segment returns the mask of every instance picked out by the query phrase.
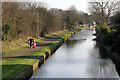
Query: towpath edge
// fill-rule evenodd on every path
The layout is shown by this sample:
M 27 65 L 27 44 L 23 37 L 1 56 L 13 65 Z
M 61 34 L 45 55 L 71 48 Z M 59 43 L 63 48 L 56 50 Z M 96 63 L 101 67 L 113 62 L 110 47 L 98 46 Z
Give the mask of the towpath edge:
M 67 33 L 63 35 L 62 35 L 56 39 L 52 41 L 52 42 L 47 45 L 50 45 L 52 47 L 48 48 L 50 49 L 43 52 L 45 54 L 42 56 L 40 56 L 39 60 L 35 61 L 36 62 L 32 65 L 28 65 L 30 66 L 28 67 L 21 73 L 20 72 L 20 76 L 19 74 L 18 76 L 14 78 L 15 80 L 19 79 L 23 79 L 24 78 L 29 79 L 37 70 L 38 69 L 39 69 L 42 64 L 57 50 L 62 44 L 64 42 L 73 34 L 81 30 L 82 29 L 76 29 L 78 30 L 74 30 Z M 24 56 L 19 56 L 16 58 L 21 58 Z M 42 51 L 41 50 L 37 50 L 38 53 Z M 6 79 L 6 77 L 4 78 L 3 76 L 3 79 Z

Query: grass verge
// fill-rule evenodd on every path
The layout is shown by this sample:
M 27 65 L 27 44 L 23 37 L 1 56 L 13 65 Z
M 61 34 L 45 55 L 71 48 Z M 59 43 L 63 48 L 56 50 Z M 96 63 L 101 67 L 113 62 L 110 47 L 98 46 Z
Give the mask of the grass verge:
M 44 59 L 41 57 L 45 56 L 45 52 L 51 51 L 52 49 L 56 47 L 57 43 L 58 45 L 59 43 L 60 42 L 70 34 L 75 32 L 77 30 L 72 30 L 74 31 L 70 31 L 66 34 L 59 37 L 53 41 L 49 44 L 41 48 L 40 49 L 28 54 L 24 56 L 17 57 L 8 59 L 3 59 L 2 62 L 2 78 L 14 78 L 18 76 L 19 75 L 24 71 L 30 66 L 31 66 L 36 62 L 42 60 L 40 59 Z M 61 31 L 59 34 L 62 33 Z M 81 29 L 76 29 L 79 30 Z
M 23 39 L 18 40 L 15 40 L 11 42 L 2 42 L 2 56 L 10 54 L 21 51 L 30 47 L 29 46 L 28 39 L 31 37 L 27 37 L 29 38 L 22 40 Z M 65 31 L 59 31 L 57 32 L 53 32 L 55 33 L 48 34 L 43 37 L 38 38 L 40 39 L 32 38 L 35 39 L 35 41 L 40 43 L 41 42 L 53 36 L 61 33 Z

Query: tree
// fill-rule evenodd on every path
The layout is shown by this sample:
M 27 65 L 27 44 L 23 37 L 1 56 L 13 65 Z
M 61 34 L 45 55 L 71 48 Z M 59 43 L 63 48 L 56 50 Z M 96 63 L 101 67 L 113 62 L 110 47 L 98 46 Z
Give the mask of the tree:
M 116 12 L 113 16 L 110 17 L 110 20 L 111 24 L 110 22 L 111 26 L 110 24 L 111 29 L 115 29 L 120 31 L 120 12 Z
M 115 1 L 111 0 L 100 0 L 102 1 L 93 2 L 95 1 L 89 2 L 90 6 L 90 10 L 91 14 L 95 17 L 93 18 L 97 18 L 98 21 L 96 21 L 100 24 L 98 25 L 102 25 L 104 23 L 108 24 L 109 22 L 109 18 L 117 9 L 118 5 L 118 1 L 113 0 Z
M 114 14 L 111 18 L 112 25 L 113 24 L 119 24 L 120 26 L 120 12 L 118 12 Z
M 49 10 L 45 7 L 46 5 L 45 3 L 31 2 L 9 2 L 11 3 L 4 2 L 2 6 L 3 10 L 2 21 L 3 25 L 2 23 L 2 36 L 3 40 L 5 40 L 12 41 L 10 40 L 15 39 L 22 38 L 31 37 L 29 36 L 38 38 L 39 36 L 43 36 L 47 34 L 52 32 L 59 31 L 67 29 L 72 30 L 70 29 L 74 28 L 72 27 L 77 25 L 77 23 L 84 22 L 84 23 L 89 19 L 87 19 L 89 15 L 85 13 L 82 13 L 78 12 L 74 5 L 69 8 L 69 10 L 63 10 L 55 8 L 49 9 Z M 87 17 L 85 19 L 80 17 L 85 17 L 83 16 Z
M 78 12 L 76 8 L 74 7 L 76 6 L 72 6 L 68 9 L 70 10 L 66 10 L 63 16 L 65 17 L 63 18 L 67 26 L 67 29 L 71 30 L 74 25 L 75 27 L 77 22 L 78 18 L 77 20 L 78 14 Z

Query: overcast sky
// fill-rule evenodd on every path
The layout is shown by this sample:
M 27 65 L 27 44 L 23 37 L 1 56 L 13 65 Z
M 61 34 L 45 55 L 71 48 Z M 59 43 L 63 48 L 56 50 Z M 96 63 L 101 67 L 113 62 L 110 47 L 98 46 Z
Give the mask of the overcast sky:
M 72 5 L 73 5 L 78 9 L 76 10 L 81 11 L 88 12 L 88 8 L 87 10 L 88 4 L 87 6 L 88 2 L 87 1 L 89 0 L 39 0 L 37 1 L 46 2 L 48 6 L 48 8 L 59 8 L 64 10 L 67 9 Z
M 20 2 L 25 2 L 29 1 L 38 2 L 43 2 L 47 3 L 48 8 L 59 8 L 65 10 L 69 8 L 69 7 L 73 5 L 78 9 L 76 10 L 81 11 L 88 12 L 89 14 L 88 5 L 88 1 L 91 1 L 89 0 L 0 0 L 0 1 L 5 2 L 15 2 L 13 1 L 17 2 L 15 1 Z

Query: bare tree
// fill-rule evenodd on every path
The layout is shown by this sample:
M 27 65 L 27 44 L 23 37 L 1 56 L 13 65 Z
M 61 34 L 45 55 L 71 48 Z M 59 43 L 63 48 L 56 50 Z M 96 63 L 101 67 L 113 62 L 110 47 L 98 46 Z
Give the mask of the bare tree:
M 106 23 L 108 24 L 109 20 L 108 22 L 110 16 L 117 10 L 118 6 L 118 1 L 116 0 L 112 1 L 114 0 L 103 0 L 97 1 L 91 0 L 93 1 L 89 2 L 90 6 L 90 11 L 94 16 L 95 17 L 97 18 L 99 25 L 103 25 L 101 24 Z
M 74 11 L 76 12 L 77 10 L 77 8 L 73 5 L 69 7 L 69 10 Z

